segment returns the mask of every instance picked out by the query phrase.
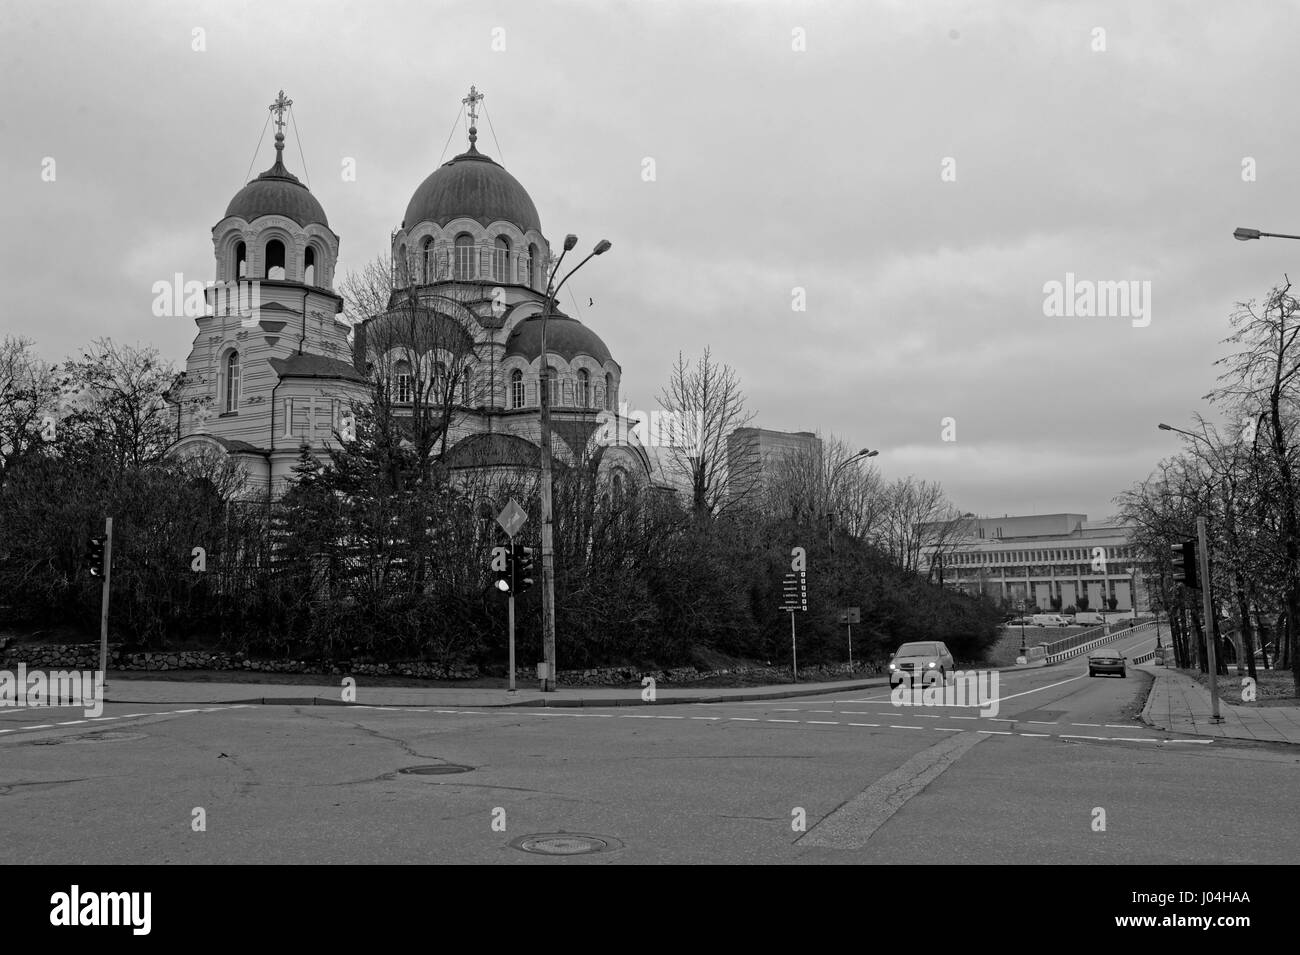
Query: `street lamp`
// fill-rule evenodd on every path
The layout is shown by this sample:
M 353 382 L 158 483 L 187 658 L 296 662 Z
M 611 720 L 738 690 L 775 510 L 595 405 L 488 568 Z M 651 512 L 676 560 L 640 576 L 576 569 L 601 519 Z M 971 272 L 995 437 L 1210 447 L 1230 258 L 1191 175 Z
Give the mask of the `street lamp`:
M 827 486 L 828 506 L 830 508 L 833 495 L 833 491 L 836 479 L 841 471 L 850 464 L 862 459 L 877 456 L 878 450 L 864 448 L 843 461 L 832 470 Z M 827 513 L 828 521 L 828 544 L 833 541 L 833 527 L 834 511 L 829 509 Z
M 1284 234 L 1279 234 L 1264 232 L 1259 230 L 1239 227 L 1234 231 L 1233 235 L 1237 240 L 1242 241 L 1256 240 L 1262 237 L 1276 237 L 1290 239 L 1300 239 L 1300 236 Z
M 554 599 L 554 560 L 552 514 L 552 458 L 550 412 L 550 379 L 546 337 L 547 321 L 555 305 L 555 300 L 566 281 L 592 258 L 609 250 L 611 243 L 604 239 L 600 240 L 589 254 L 566 274 L 556 286 L 555 279 L 566 254 L 576 246 L 579 237 L 569 233 L 565 238 L 562 253 L 549 276 L 542 318 L 540 351 L 541 371 L 540 375 L 542 520 L 541 551 L 542 562 L 543 650 L 546 672 L 540 687 L 545 693 L 556 690 L 555 604 Z

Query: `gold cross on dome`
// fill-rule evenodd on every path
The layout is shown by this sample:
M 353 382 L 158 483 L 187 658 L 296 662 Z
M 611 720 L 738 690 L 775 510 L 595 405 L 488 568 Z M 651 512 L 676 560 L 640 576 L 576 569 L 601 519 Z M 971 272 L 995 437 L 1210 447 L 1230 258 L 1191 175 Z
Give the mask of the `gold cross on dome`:
M 280 90 L 276 101 L 267 108 L 276 114 L 275 122 L 281 133 L 285 124 L 283 116 L 286 110 L 293 105 L 293 101 L 287 98 L 284 89 Z
M 476 86 L 472 85 L 470 90 L 468 96 L 462 99 L 462 103 L 468 106 L 469 121 L 471 126 L 476 126 L 477 118 L 477 103 L 484 99 L 484 94 L 477 91 Z

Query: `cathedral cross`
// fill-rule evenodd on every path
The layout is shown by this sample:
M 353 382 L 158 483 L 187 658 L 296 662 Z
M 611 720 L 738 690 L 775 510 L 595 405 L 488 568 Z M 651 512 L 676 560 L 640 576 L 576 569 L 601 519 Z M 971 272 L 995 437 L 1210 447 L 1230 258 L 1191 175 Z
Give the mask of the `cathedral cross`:
M 470 90 L 468 96 L 462 99 L 462 103 L 468 106 L 469 119 L 471 127 L 476 126 L 477 120 L 477 104 L 484 98 L 484 94 L 478 92 L 475 85 L 472 85 Z
M 285 123 L 284 118 L 284 114 L 287 109 L 293 105 L 293 101 L 286 97 L 284 90 L 280 90 L 276 101 L 268 107 L 270 111 L 276 114 L 275 122 L 278 128 L 278 132 L 282 133 Z

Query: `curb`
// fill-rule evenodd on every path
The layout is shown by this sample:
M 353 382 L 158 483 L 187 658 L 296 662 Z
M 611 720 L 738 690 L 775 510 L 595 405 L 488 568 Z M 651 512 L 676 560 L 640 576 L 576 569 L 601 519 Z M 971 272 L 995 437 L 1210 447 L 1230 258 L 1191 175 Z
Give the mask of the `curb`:
M 507 709 L 523 707 L 538 708 L 560 708 L 642 706 L 756 701 L 794 698 L 804 696 L 824 696 L 846 691 L 855 691 L 889 685 L 883 681 L 849 683 L 831 688 L 788 690 L 772 693 L 758 689 L 750 693 L 723 695 L 698 695 L 661 698 L 652 703 L 640 700 L 640 687 L 629 687 L 629 698 L 600 699 L 549 699 L 545 697 L 514 700 L 503 703 L 465 703 L 410 701 L 375 704 L 347 703 L 335 698 L 307 697 L 256 697 L 244 699 L 205 700 L 137 700 L 106 697 L 105 702 L 134 705 L 184 705 L 193 704 L 216 705 L 311 705 L 371 708 L 379 706 L 394 707 L 438 707 Z

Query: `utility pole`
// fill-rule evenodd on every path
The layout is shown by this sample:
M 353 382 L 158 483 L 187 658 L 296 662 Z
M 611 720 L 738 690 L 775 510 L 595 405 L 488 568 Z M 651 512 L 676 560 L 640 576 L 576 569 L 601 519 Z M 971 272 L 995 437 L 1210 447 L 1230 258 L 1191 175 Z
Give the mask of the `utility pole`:
M 112 535 L 113 517 L 106 517 L 102 594 L 100 649 L 100 670 L 106 680 L 108 656 L 108 627 L 111 571 L 112 565 Z M 107 688 L 106 681 L 103 688 Z
M 1200 556 L 1200 571 L 1204 620 L 1204 626 L 1212 710 L 1211 723 L 1222 723 L 1223 719 L 1220 713 L 1218 686 L 1216 635 L 1210 574 L 1210 565 L 1206 516 L 1197 517 L 1197 528 Z

